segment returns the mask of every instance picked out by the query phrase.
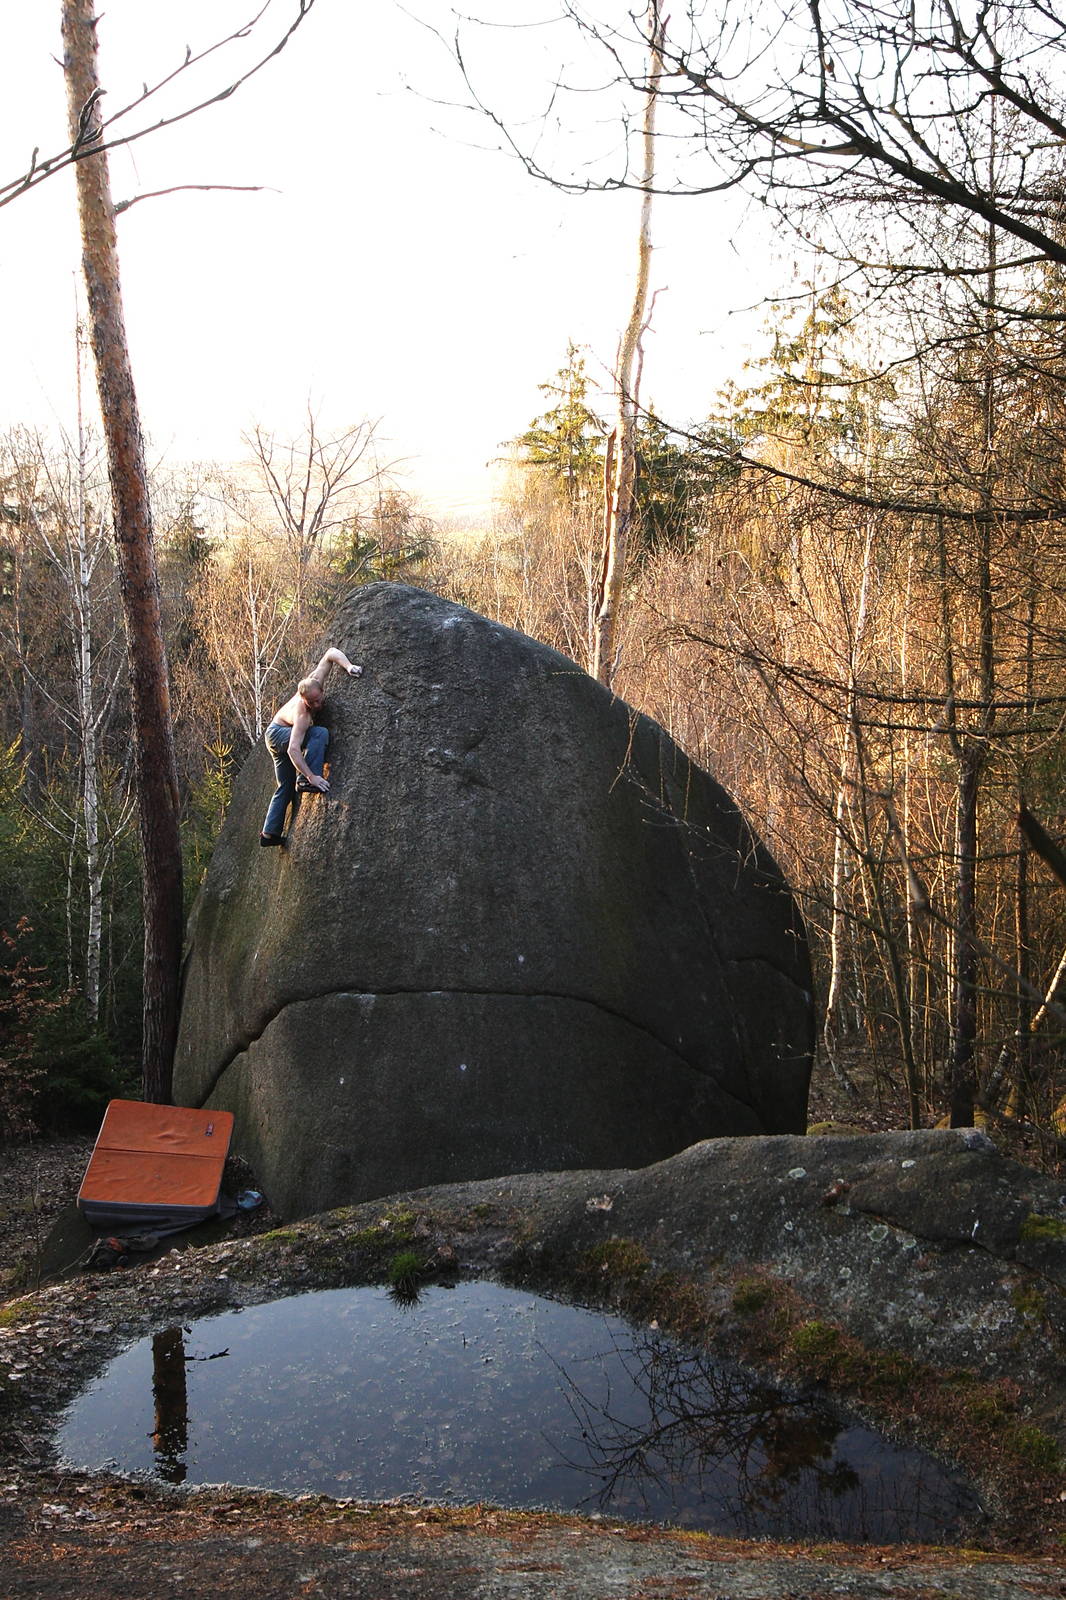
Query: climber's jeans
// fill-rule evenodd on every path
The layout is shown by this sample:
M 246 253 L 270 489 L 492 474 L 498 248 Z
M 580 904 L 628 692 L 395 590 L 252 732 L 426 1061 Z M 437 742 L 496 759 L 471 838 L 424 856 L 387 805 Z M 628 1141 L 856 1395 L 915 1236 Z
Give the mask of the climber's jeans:
M 272 723 L 265 732 L 265 742 L 274 763 L 277 787 L 269 805 L 262 831 L 266 835 L 283 835 L 286 813 L 295 798 L 297 780 L 300 775 L 288 756 L 288 746 L 292 733 L 292 727 L 279 723 Z M 324 727 L 312 725 L 304 742 L 303 751 L 308 767 L 315 776 L 322 776 L 330 732 Z

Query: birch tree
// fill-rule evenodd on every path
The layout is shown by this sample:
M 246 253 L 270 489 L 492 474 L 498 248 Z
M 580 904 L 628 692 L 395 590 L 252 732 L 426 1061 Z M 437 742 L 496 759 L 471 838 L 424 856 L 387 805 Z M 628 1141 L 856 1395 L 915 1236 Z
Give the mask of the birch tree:
M 216 553 L 197 585 L 193 596 L 194 616 L 218 680 L 218 695 L 228 702 L 243 737 L 252 745 L 262 737 L 270 712 L 295 661 L 300 661 L 311 647 L 307 628 L 302 626 L 297 597 L 305 598 L 310 576 L 288 545 L 248 530 L 224 550 Z
M 23 563 L 37 563 L 50 575 L 52 595 L 37 594 L 35 604 L 54 606 L 52 621 L 65 643 L 68 672 L 56 674 L 54 656 L 40 647 L 28 650 L 21 622 L 22 603 L 16 589 L 12 611 L 2 627 L 8 651 L 51 714 L 78 775 L 78 801 L 68 807 L 57 783 L 32 786 L 25 796 L 43 827 L 62 838 L 67 858 L 67 986 L 81 989 L 90 1021 L 99 1017 L 105 874 L 109 857 L 128 820 L 123 796 L 109 797 L 109 766 L 104 753 L 104 738 L 115 717 L 115 691 L 121 668 L 117 636 L 122 628 L 114 606 L 114 576 L 108 519 L 102 505 L 94 449 L 80 407 L 80 349 L 77 435 L 60 455 L 49 451 L 40 436 L 23 432 L 9 437 L 4 453 L 10 460 L 9 482 L 26 542 Z M 75 927 L 84 927 L 84 942 L 79 960 L 75 960 Z M 84 909 L 75 906 L 84 882 Z
M 655 119 L 662 64 L 661 51 L 662 29 L 658 0 L 651 0 L 647 15 L 650 67 L 644 98 L 641 195 L 636 278 L 629 318 L 620 343 L 615 379 L 616 422 L 607 442 L 604 472 L 605 494 L 603 555 L 594 626 L 591 674 L 610 688 L 618 662 L 616 642 L 619 606 L 625 577 L 630 529 L 633 517 L 636 468 L 636 431 L 639 397 L 639 347 L 647 312 L 651 257 L 651 213 L 655 166 Z

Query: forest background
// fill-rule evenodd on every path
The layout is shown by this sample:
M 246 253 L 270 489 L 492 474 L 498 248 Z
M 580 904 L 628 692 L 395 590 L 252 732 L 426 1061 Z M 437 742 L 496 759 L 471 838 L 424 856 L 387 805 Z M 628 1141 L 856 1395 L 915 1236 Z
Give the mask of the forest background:
M 1039 1159 L 1059 1160 L 1064 1136 L 1061 983 L 1066 972 L 1066 900 L 1044 860 L 1061 834 L 1066 674 L 1063 581 L 1066 422 L 1060 25 L 1044 9 L 979 8 L 952 31 L 950 7 L 932 5 L 918 50 L 913 8 L 842 6 L 832 47 L 804 7 L 781 22 L 770 85 L 735 98 L 742 73 L 720 66 L 729 8 L 690 8 L 681 42 L 661 41 L 664 149 L 684 153 L 655 184 L 696 193 L 717 182 L 754 184 L 792 234 L 811 281 L 768 307 L 766 348 L 692 418 L 663 417 L 637 400 L 635 494 L 611 686 L 656 719 L 737 798 L 796 886 L 811 935 L 822 1011 L 821 1066 L 845 1092 L 861 1060 L 902 1121 L 990 1119 L 1022 1130 Z M 152 492 L 182 796 L 187 895 L 202 879 L 236 773 L 353 586 L 386 577 L 420 583 L 592 663 L 603 562 L 605 466 L 616 398 L 592 381 L 585 349 L 564 332 L 535 417 L 501 449 L 511 466 L 492 529 L 476 540 L 447 538 L 379 463 L 370 419 L 337 431 L 311 412 L 301 434 L 252 429 L 241 466 L 157 471 Z M 15 426 L 0 442 L 0 930 L 0 1120 L 5 1135 L 91 1125 L 109 1094 L 131 1088 L 139 1056 L 142 931 L 122 619 L 117 600 L 106 469 L 87 397 L 70 437 Z M 649 94 L 646 36 L 596 23 L 594 35 L 638 110 Z M 766 70 L 764 42 L 745 35 L 744 71 Z M 825 158 L 810 133 L 819 120 L 839 141 Z M 551 172 L 564 185 L 639 181 Z M 764 166 L 750 154 L 759 137 L 773 153 Z

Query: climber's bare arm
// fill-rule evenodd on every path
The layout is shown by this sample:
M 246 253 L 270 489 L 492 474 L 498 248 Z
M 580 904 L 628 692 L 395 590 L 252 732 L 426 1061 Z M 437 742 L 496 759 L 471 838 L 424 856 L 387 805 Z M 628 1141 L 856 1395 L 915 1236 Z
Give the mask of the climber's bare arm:
M 363 668 L 359 665 L 353 665 L 344 653 L 337 648 L 331 647 L 325 653 L 309 676 L 313 678 L 324 685 L 325 680 L 330 666 L 335 664 L 340 667 L 351 676 L 361 675 Z
M 302 746 L 312 724 L 312 713 L 303 701 L 299 700 L 294 719 L 288 747 L 288 755 L 290 760 L 300 774 L 315 788 L 323 792 L 329 792 L 329 783 L 325 778 L 314 774 L 309 767 L 303 753 Z

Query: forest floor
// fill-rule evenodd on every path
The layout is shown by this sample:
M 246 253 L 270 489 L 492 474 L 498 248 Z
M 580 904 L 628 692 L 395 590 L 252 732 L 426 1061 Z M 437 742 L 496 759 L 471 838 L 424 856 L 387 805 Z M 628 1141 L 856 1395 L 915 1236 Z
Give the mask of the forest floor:
M 24 1281 L 27 1272 L 41 1255 L 51 1229 L 61 1212 L 75 1201 L 94 1141 L 88 1136 L 28 1140 L 0 1150 L 0 1295 L 9 1293 L 15 1284 Z
M 9 1600 L 173 1600 L 194 1588 L 207 1600 L 255 1594 L 273 1600 L 538 1600 L 819 1600 L 835 1595 L 863 1600 L 1022 1600 L 1026 1596 L 1066 1596 L 1066 1561 L 914 1546 L 784 1545 L 772 1542 L 728 1540 L 594 1518 L 502 1512 L 482 1506 L 452 1509 L 398 1504 L 371 1506 L 306 1495 L 290 1499 L 226 1486 L 192 1491 L 69 1470 L 50 1462 L 46 1446 L 56 1405 L 101 1336 L 119 1338 L 145 1296 L 182 1316 L 229 1274 L 233 1233 L 205 1244 L 193 1238 L 150 1268 L 99 1276 L 77 1273 L 67 1285 L 33 1295 L 34 1269 L 54 1220 L 73 1204 L 93 1144 L 90 1138 L 66 1138 L 7 1148 L 0 1159 L 0 1320 L 39 1365 L 26 1374 L 40 1395 L 0 1467 L 0 1563 Z M 850 1064 L 862 1087 L 856 1099 L 828 1071 L 818 1075 L 811 1097 L 811 1121 L 873 1132 L 907 1125 L 901 1094 Z M 266 1210 L 234 1221 L 238 1232 L 269 1229 L 272 1220 Z M 1024 1131 L 1009 1152 L 1026 1160 Z

